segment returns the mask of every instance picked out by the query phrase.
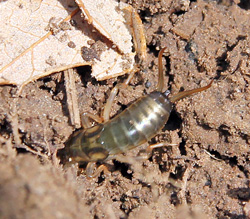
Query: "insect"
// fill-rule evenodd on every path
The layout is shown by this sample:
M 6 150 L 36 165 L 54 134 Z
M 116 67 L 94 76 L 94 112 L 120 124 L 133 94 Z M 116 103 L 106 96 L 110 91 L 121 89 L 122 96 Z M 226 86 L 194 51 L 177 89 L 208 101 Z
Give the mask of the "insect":
M 159 70 L 157 90 L 137 100 L 122 112 L 113 118 L 109 119 L 110 110 L 115 97 L 117 94 L 120 87 L 128 85 L 136 70 L 132 72 L 124 83 L 116 85 L 112 90 L 104 109 L 102 118 L 88 113 L 85 113 L 82 119 L 82 124 L 84 129 L 79 130 L 68 140 L 64 149 L 60 151 L 63 163 L 69 164 L 74 163 L 82 163 L 87 162 L 86 172 L 89 177 L 94 177 L 99 175 L 103 171 L 107 170 L 104 164 L 100 165 L 94 173 L 93 169 L 96 162 L 103 162 L 114 158 L 120 154 L 136 147 L 148 141 L 156 135 L 164 126 L 168 120 L 174 103 L 179 100 L 192 94 L 203 91 L 211 87 L 213 80 L 206 86 L 192 90 L 180 92 L 170 97 L 163 93 L 163 77 L 162 56 L 165 49 L 164 47 L 159 53 L 158 58 Z M 167 143 L 158 143 L 147 147 L 148 156 L 150 156 L 153 148 L 164 146 Z M 99 123 L 92 127 L 89 118 L 94 120 Z

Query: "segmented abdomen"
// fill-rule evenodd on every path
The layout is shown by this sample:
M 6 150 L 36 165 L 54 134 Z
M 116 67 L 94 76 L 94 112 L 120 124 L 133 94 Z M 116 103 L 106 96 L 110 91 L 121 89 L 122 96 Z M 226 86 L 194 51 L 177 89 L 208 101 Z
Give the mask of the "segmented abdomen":
M 165 95 L 159 92 L 154 92 L 144 97 L 143 97 L 134 103 L 121 113 L 106 123 L 104 125 L 104 129 L 98 141 L 102 144 L 105 149 L 111 154 L 115 154 L 119 153 L 124 152 L 146 142 L 156 135 L 158 131 L 162 129 L 169 117 L 170 113 L 172 109 L 172 104 Z

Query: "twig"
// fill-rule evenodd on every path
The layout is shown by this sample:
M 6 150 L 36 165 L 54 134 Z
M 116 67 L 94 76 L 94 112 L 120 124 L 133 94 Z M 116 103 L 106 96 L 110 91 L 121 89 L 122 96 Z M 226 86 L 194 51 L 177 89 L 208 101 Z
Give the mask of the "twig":
M 81 126 L 79 110 L 77 99 L 76 89 L 75 84 L 75 80 L 74 73 L 73 69 L 69 69 L 64 71 L 65 80 L 65 84 L 67 96 L 67 102 L 70 118 L 72 126 L 73 124 L 76 128 L 80 128 Z

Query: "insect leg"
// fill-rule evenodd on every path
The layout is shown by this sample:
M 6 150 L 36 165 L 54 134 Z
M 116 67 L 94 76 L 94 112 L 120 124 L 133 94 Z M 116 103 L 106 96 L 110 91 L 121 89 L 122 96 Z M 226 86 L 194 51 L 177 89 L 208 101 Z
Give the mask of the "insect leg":
M 134 158 L 137 160 L 142 160 L 142 161 L 146 160 L 151 157 L 152 153 L 152 151 L 153 149 L 165 146 L 177 146 L 178 144 L 171 143 L 165 142 L 160 142 L 162 143 L 158 143 L 150 145 L 146 148 L 146 153 L 144 155 L 140 155 Z
M 103 119 L 97 115 L 85 112 L 85 114 L 84 112 L 81 116 L 81 124 L 84 129 L 86 129 L 92 127 L 93 125 L 90 120 L 91 119 L 98 123 L 102 123 L 103 121 Z
M 120 87 L 125 88 L 129 83 L 133 77 L 134 75 L 138 70 L 138 69 L 136 66 L 129 75 L 127 79 L 124 83 L 118 84 L 113 88 L 107 101 L 104 107 L 103 114 L 103 118 L 104 122 L 108 121 L 110 117 L 110 113 L 112 105 L 114 101 L 115 97 L 117 94 L 119 90 Z
M 176 146 L 179 144 L 173 144 L 166 142 L 162 142 L 157 144 L 149 145 L 144 151 L 140 151 L 138 156 L 126 156 L 119 154 L 120 155 L 115 155 L 114 159 L 115 159 L 120 162 L 131 164 L 132 164 L 136 161 L 144 161 L 151 157 L 153 149 L 165 146 Z
M 86 170 L 86 174 L 88 178 L 94 178 L 100 175 L 100 174 L 103 170 L 105 174 L 109 173 L 109 172 L 108 168 L 104 165 L 103 164 L 101 165 L 95 170 L 95 167 L 96 163 L 94 162 L 89 162 L 87 165 Z

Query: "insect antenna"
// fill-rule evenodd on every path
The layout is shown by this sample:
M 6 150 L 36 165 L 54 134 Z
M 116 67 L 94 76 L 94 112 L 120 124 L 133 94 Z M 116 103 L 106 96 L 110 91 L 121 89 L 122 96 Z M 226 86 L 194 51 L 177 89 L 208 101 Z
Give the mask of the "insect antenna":
M 190 90 L 181 92 L 178 93 L 169 98 L 169 100 L 173 103 L 183 98 L 191 95 L 192 94 L 203 91 L 211 87 L 212 84 L 214 80 L 213 78 L 210 83 L 207 85 L 206 86 L 195 89 Z
M 163 92 L 164 81 L 163 74 L 163 67 L 162 60 L 162 56 L 164 52 L 167 47 L 164 47 L 164 48 L 160 50 L 158 57 L 158 78 L 157 91 L 159 92 Z

